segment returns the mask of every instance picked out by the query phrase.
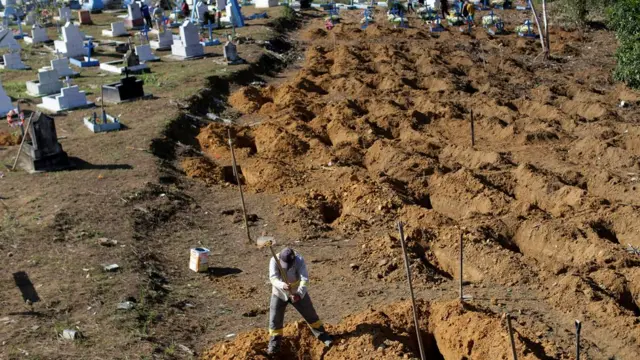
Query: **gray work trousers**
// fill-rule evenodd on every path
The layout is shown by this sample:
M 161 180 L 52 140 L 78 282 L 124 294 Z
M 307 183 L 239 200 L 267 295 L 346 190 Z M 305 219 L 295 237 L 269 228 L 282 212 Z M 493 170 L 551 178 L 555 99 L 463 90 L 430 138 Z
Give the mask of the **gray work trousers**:
M 277 346 L 282 333 L 284 322 L 285 310 L 289 302 L 283 300 L 272 294 L 270 302 L 269 327 L 270 341 L 270 346 Z M 322 341 L 324 341 L 327 336 L 326 332 L 315 310 L 310 297 L 309 294 L 307 294 L 297 302 L 292 304 L 308 324 L 314 336 Z

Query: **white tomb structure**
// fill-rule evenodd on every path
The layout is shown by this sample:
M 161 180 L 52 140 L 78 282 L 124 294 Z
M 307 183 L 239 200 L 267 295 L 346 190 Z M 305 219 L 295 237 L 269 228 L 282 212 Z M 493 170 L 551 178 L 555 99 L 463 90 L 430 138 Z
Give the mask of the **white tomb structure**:
M 59 8 L 59 15 L 56 17 L 53 19 L 65 23 L 71 21 L 72 15 L 71 9 L 70 8 L 65 6 L 66 7 L 63 7 Z
M 139 57 L 139 61 L 142 63 L 156 61 L 160 60 L 160 58 L 152 53 L 151 48 L 149 44 L 144 44 L 146 45 L 141 45 L 135 46 L 135 52 L 138 57 Z
M 10 29 L 0 29 L 0 48 L 9 48 L 9 49 L 18 51 L 21 50 L 21 47 L 17 42 L 14 37 L 12 31 L 11 33 Z
M 113 22 L 115 23 L 111 23 L 111 30 L 102 30 L 102 34 L 103 36 L 114 37 L 129 35 L 125 27 L 124 22 Z
M 39 24 L 34 24 L 31 31 L 31 37 L 27 36 L 24 37 L 24 41 L 31 44 L 42 43 L 50 41 L 50 40 L 47 34 L 46 29 L 42 28 Z
M 80 91 L 78 85 L 73 85 L 71 86 L 63 87 L 60 94 L 46 96 L 42 98 L 42 104 L 36 105 L 39 107 L 49 111 L 57 113 L 61 111 L 84 107 L 92 106 L 94 104 L 87 101 L 85 91 Z
M 22 70 L 31 69 L 22 62 L 19 52 L 12 52 L 4 54 L 2 57 L 4 64 L 0 65 L 0 69 Z
M 158 40 L 150 40 L 149 42 L 151 49 L 158 50 L 166 50 L 170 49 L 173 43 L 174 39 L 173 32 L 165 30 L 161 32 L 156 32 Z
M 32 9 L 32 11 L 29 11 L 26 15 L 23 22 L 21 23 L 24 25 L 34 25 L 35 23 L 35 13 Z
M 199 39 L 199 33 L 198 29 L 191 21 L 187 20 L 180 27 L 180 39 L 175 39 L 171 47 L 172 53 L 173 55 L 184 58 L 200 57 L 204 55 L 204 48 Z
M 38 80 L 26 81 L 27 93 L 33 96 L 42 96 L 59 93 L 63 83 L 59 80 L 59 76 L 56 70 L 48 68 L 44 68 L 38 70 Z
M 51 67 L 49 68 L 56 70 L 59 77 L 72 77 L 78 75 L 79 73 L 74 71 L 70 68 L 69 59 L 65 57 L 61 57 L 63 58 L 59 58 L 51 60 Z
M 6 93 L 1 83 L 0 84 L 0 117 L 4 117 L 7 113 L 14 109 L 14 107 L 9 96 Z
M 268 8 L 275 7 L 279 5 L 279 1 L 277 0 L 254 0 L 255 2 L 255 8 Z
M 55 49 L 65 56 L 70 57 L 84 56 L 86 52 L 83 46 L 83 37 L 78 28 L 78 27 L 70 22 L 67 22 L 65 26 L 62 28 L 63 40 L 54 40 Z

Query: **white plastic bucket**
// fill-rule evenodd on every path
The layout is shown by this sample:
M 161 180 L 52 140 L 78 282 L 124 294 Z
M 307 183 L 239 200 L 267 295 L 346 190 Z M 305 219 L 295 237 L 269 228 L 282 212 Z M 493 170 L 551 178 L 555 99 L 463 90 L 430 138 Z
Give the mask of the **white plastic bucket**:
M 190 251 L 190 258 L 189 267 L 192 271 L 199 272 L 204 272 L 208 270 L 208 259 L 210 250 L 205 248 L 192 248 Z

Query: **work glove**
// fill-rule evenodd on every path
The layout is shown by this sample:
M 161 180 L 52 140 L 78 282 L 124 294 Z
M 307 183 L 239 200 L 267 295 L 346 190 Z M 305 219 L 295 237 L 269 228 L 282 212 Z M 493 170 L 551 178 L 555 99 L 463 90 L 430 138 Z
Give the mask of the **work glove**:
M 300 295 L 296 294 L 292 294 L 294 295 L 291 295 L 291 303 L 295 303 L 299 301 L 301 299 Z

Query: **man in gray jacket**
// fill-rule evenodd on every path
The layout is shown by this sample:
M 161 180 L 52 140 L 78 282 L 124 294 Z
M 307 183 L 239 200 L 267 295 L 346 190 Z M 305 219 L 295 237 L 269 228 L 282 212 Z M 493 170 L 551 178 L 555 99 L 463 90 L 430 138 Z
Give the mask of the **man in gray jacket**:
M 287 247 L 277 255 L 279 264 L 286 275 L 281 274 L 275 259 L 271 257 L 269 269 L 270 281 L 272 285 L 272 293 L 270 303 L 269 328 L 269 339 L 268 354 L 274 354 L 278 352 L 281 339 L 283 335 L 284 316 L 287 305 L 291 303 L 308 324 L 313 334 L 328 347 L 332 342 L 331 336 L 326 331 L 314 308 L 307 290 L 309 280 L 306 265 L 303 257 Z

